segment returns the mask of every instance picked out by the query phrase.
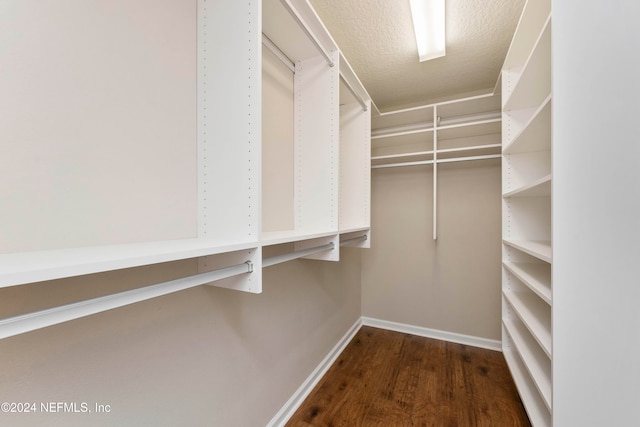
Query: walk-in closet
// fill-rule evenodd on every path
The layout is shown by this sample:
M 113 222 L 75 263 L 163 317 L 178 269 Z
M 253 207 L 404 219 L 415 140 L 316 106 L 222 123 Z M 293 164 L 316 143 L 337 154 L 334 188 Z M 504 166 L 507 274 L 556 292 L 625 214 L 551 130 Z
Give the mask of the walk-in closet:
M 640 3 L 563 0 L 392 0 L 1 0 L 0 5 L 0 426 L 168 426 L 437 425 L 566 427 L 635 426 L 640 398 L 639 335 L 640 148 L 634 127 L 639 110 Z M 423 53 L 419 42 L 436 34 L 419 35 L 419 2 L 427 8 L 423 17 L 441 16 L 444 45 L 432 55 Z

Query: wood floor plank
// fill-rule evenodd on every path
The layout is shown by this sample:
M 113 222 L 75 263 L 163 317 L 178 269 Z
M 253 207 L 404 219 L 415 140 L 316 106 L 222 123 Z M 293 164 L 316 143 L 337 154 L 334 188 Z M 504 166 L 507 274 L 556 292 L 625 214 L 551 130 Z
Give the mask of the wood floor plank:
M 289 421 L 287 427 L 313 426 L 384 427 L 473 427 L 530 427 L 529 422 L 501 352 L 488 350 L 364 326 L 358 333 Z

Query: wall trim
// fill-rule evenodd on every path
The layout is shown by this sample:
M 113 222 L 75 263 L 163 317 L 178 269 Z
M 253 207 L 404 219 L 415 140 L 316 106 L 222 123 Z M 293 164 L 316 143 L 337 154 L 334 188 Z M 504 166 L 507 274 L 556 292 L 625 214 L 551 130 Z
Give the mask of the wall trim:
M 361 318 L 359 318 L 320 363 L 267 425 L 267 427 L 280 427 L 285 425 L 286 423 L 301 405 L 313 389 L 326 373 L 353 338 L 360 329 L 363 323 Z
M 502 351 L 502 346 L 501 341 L 460 334 L 405 324 L 372 318 L 362 316 L 362 325 L 375 327 L 419 336 L 441 340 L 492 350 L 497 351 Z

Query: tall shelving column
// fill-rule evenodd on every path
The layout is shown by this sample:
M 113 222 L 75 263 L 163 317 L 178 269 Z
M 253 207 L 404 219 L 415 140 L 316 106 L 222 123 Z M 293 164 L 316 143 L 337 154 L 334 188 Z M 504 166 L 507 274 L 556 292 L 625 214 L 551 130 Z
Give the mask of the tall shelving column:
M 199 272 L 220 268 L 225 262 L 236 263 L 250 260 L 259 271 L 262 257 L 259 245 L 261 209 L 261 107 L 261 5 L 259 1 L 217 2 L 198 0 L 198 71 L 197 80 L 198 100 L 197 117 L 198 139 L 198 238 L 203 239 L 219 239 L 255 243 L 253 248 L 220 256 L 199 258 Z M 231 278 L 216 285 L 254 293 L 261 293 L 261 276 L 252 274 Z M 226 43 L 219 43 L 222 36 L 229 37 Z M 233 66 L 220 66 L 220 64 L 233 64 Z
M 549 0 L 529 0 L 526 4 L 502 71 L 503 95 L 503 300 L 503 352 L 533 426 L 550 426 L 552 418 L 552 320 L 551 316 L 552 296 L 551 272 L 552 258 L 551 191 L 551 111 L 552 105 L 551 82 L 551 5 Z

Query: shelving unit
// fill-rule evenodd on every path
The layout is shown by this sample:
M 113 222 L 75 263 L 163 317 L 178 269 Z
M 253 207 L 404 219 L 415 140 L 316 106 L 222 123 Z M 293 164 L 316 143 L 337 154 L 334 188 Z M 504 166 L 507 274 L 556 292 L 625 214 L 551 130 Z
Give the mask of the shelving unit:
M 359 81 L 355 73 L 344 56 L 340 54 L 340 72 L 341 78 L 339 90 L 340 117 L 339 126 L 340 133 L 339 172 L 339 213 L 338 224 L 340 233 L 345 234 L 345 238 L 350 238 L 351 234 L 366 230 L 367 239 L 358 243 L 358 247 L 370 247 L 370 240 L 368 230 L 370 226 L 370 174 L 371 140 L 370 136 L 371 122 L 371 101 L 361 85 L 354 86 L 347 82 L 354 81 Z
M 437 240 L 437 188 L 438 164 L 502 158 L 500 138 L 501 128 L 500 96 L 491 93 L 483 95 L 382 113 L 372 119 L 372 146 L 371 169 L 377 169 L 428 165 L 432 167 L 434 188 L 433 195 L 433 239 Z M 473 145 L 468 141 L 473 138 Z
M 551 163 L 551 113 L 552 105 L 551 82 L 551 5 L 549 0 L 537 1 L 528 0 L 526 4 L 502 71 L 503 217 L 503 351 L 526 409 L 534 426 L 551 426 L 552 414 L 552 318 L 551 313 L 553 301 L 551 274 L 553 259 L 553 240 L 551 220 L 552 172 Z
M 338 235 L 341 229 L 369 229 L 369 185 L 368 166 L 370 155 L 370 98 L 309 4 L 303 1 L 267 0 L 264 4 L 262 32 L 280 53 L 279 60 L 288 63 L 274 78 L 287 83 L 291 88 L 290 98 L 281 100 L 284 104 L 289 103 L 293 116 L 282 115 L 271 103 L 273 98 L 265 98 L 264 113 L 270 122 L 264 128 L 292 129 L 290 138 L 266 138 L 263 142 L 263 166 L 271 175 L 289 171 L 290 181 L 263 186 L 263 205 L 273 210 L 265 213 L 265 218 L 278 218 L 281 223 L 263 222 L 262 245 L 316 239 L 320 236 Z M 338 260 L 339 256 L 337 245 L 328 259 Z M 282 198 L 283 188 L 291 194 Z M 309 43 L 300 43 L 301 39 L 314 40 Z
M 372 168 L 389 167 L 389 163 L 397 163 L 397 166 L 406 165 L 413 161 L 445 159 L 463 159 L 470 156 L 487 155 L 499 155 L 501 147 L 499 137 L 501 130 L 500 97 L 492 94 L 478 96 L 383 113 L 373 118 L 371 135 L 372 143 Z M 471 146 L 464 138 L 486 136 L 493 143 Z M 395 162 L 400 159 L 406 159 L 402 162 Z
M 115 16 L 138 17 L 145 28 L 131 27 L 131 19 L 88 35 L 122 53 L 122 57 L 99 58 L 101 50 L 86 50 L 93 40 L 81 32 L 88 24 L 74 25 L 75 15 L 61 14 L 51 21 L 30 5 L 12 10 L 11 23 L 19 29 L 21 20 L 39 19 L 52 36 L 45 42 L 26 32 L 16 31 L 16 46 L 26 52 L 6 74 L 15 87 L 31 87 L 33 76 L 18 72 L 22 69 L 44 70 L 29 98 L 18 91 L 12 105 L 14 127 L 2 138 L 25 150 L 15 153 L 14 167 L 1 170 L 0 193 L 13 209 L 2 212 L 1 223 L 14 226 L 18 233 L 4 233 L 0 249 L 0 287 L 11 286 L 191 258 L 198 259 L 198 273 L 213 273 L 205 277 L 225 277 L 207 284 L 253 293 L 262 292 L 262 247 L 290 242 L 295 250 L 286 258 L 339 259 L 340 242 L 348 238 L 351 246 L 369 247 L 370 97 L 307 0 L 215 1 L 199 0 L 193 3 L 169 2 L 154 14 L 134 2 Z M 51 105 L 69 99 L 69 117 L 35 135 L 23 125 L 30 122 L 46 123 Z M 78 88 L 77 69 L 85 71 L 88 53 L 105 68 L 92 68 L 98 88 Z M 140 126 L 131 123 L 131 114 L 119 115 L 128 92 L 141 101 L 135 116 Z M 58 46 L 72 46 L 81 58 L 57 55 Z M 106 139 L 95 133 L 78 132 L 78 122 L 105 132 Z M 98 10 L 82 19 L 104 21 Z M 119 91 L 102 91 L 104 81 L 119 87 Z M 156 45 L 154 41 L 170 37 L 173 44 Z M 102 105 L 98 115 L 84 105 Z M 110 301 L 133 301 L 116 295 Z M 68 170 L 72 177 L 62 176 L 57 170 Z M 58 31 L 60 27 L 74 29 L 69 34 Z M 68 189 L 80 183 L 88 188 Z M 35 217 L 32 212 L 53 214 Z M 126 63 L 127 74 L 118 69 Z M 269 266 L 283 261 L 270 259 Z M 145 61 L 131 61 L 140 55 Z M 117 80 L 122 74 L 132 78 Z
M 550 361 L 548 357 L 545 353 L 541 352 L 538 343 L 531 340 L 531 336 L 521 323 L 511 319 L 511 321 L 505 321 L 504 326 L 507 332 L 511 338 L 518 353 L 534 382 L 538 391 L 541 395 L 545 404 L 550 411 L 551 408 L 551 370 Z

